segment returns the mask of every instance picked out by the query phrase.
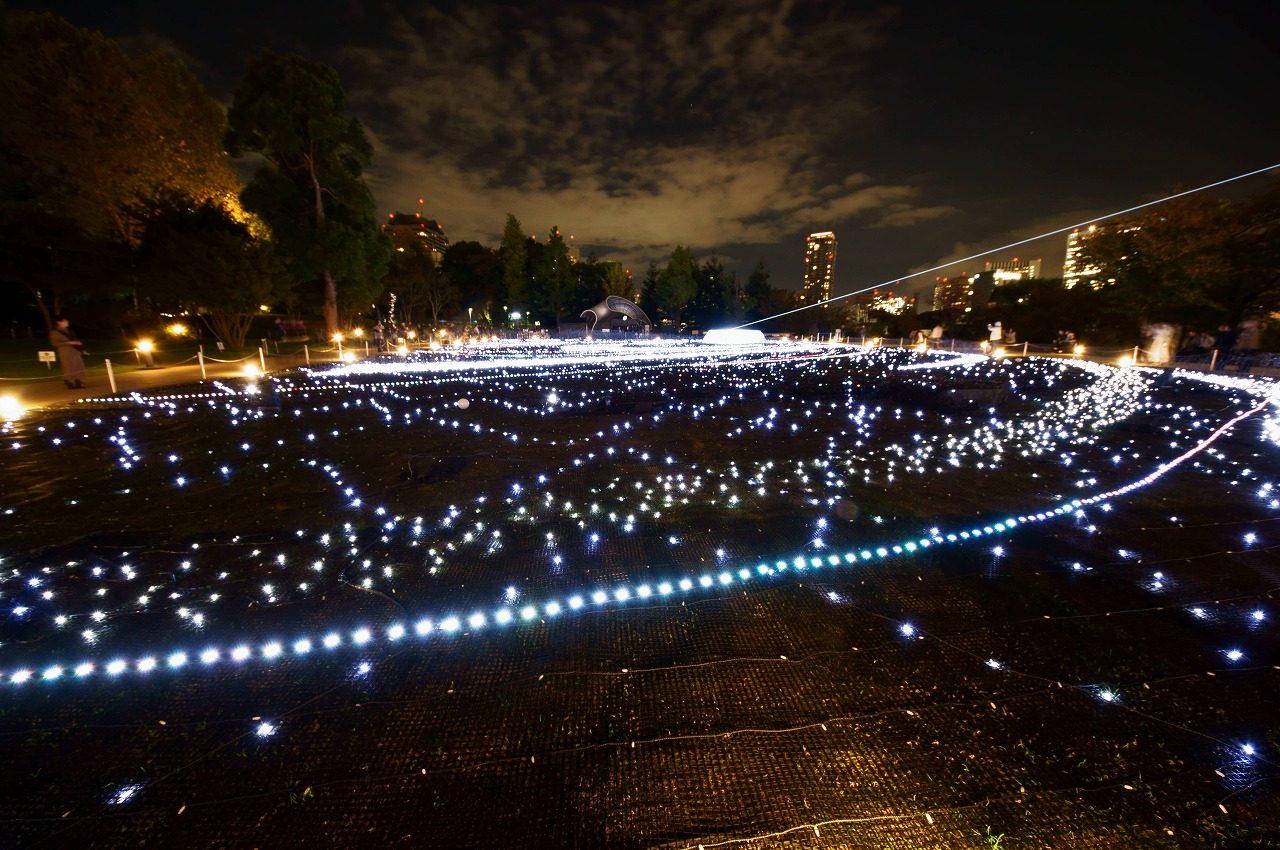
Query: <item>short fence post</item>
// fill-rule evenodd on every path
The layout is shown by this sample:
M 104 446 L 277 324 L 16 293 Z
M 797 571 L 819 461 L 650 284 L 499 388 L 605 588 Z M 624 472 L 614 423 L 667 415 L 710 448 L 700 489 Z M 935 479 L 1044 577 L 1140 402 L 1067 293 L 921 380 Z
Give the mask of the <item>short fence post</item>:
M 1218 355 L 1218 350 L 1214 349 L 1212 352 L 1209 371 L 1212 372 L 1216 370 L 1216 362 Z
M 105 359 L 104 361 L 111 390 L 113 395 L 118 393 L 114 374 L 110 359 Z
M 207 380 L 207 376 L 203 351 L 203 346 L 201 345 L 198 351 L 198 360 L 202 378 L 202 380 Z
M 1132 358 L 1135 365 L 1138 363 L 1139 357 L 1139 346 L 1135 345 L 1133 352 Z
M 309 355 L 309 351 L 308 347 L 305 343 L 303 346 L 304 359 L 307 366 L 311 365 L 310 364 Z
M 1024 341 L 1023 348 L 1022 356 L 1026 358 L 1028 351 L 1028 341 Z
M 267 372 L 265 365 L 265 357 L 264 348 L 260 347 L 259 350 L 261 368 L 263 373 Z

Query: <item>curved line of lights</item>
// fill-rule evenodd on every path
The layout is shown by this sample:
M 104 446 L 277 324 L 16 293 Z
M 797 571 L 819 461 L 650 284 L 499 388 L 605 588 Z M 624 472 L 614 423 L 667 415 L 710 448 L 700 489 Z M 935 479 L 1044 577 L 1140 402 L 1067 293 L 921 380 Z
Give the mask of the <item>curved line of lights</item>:
M 1008 518 L 959 531 L 826 556 L 800 555 L 748 568 L 690 575 L 654 583 L 618 585 L 533 604 L 502 607 L 495 610 L 393 623 L 379 634 L 366 626 L 344 633 L 334 629 L 311 637 L 296 637 L 287 643 L 277 639 L 236 642 L 224 647 L 208 646 L 198 651 L 179 649 L 128 660 L 120 656 L 107 661 L 86 659 L 66 664 L 51 663 L 39 670 L 28 667 L 0 672 L 0 682 L 17 686 L 34 681 L 54 682 L 68 678 L 83 679 L 96 675 L 115 678 L 128 673 L 146 674 L 163 669 L 175 671 L 190 667 L 207 667 L 222 663 L 272 662 L 290 654 L 296 657 L 347 647 L 370 648 L 380 644 L 395 645 L 406 638 L 456 635 L 471 630 L 529 624 L 565 614 L 708 591 L 810 570 L 827 569 L 875 562 L 891 556 L 906 556 L 940 545 L 965 542 L 1013 530 L 1017 527 L 1071 515 L 1083 507 L 1124 495 L 1151 484 L 1210 446 L 1236 425 L 1266 408 L 1272 399 L 1267 398 L 1223 424 L 1203 440 L 1174 459 L 1161 464 L 1149 474 L 1120 487 L 1066 502 L 1049 510 Z M 907 638 L 915 633 L 914 627 L 905 623 L 898 627 Z M 1222 383 L 1218 376 L 1208 376 L 1207 382 Z

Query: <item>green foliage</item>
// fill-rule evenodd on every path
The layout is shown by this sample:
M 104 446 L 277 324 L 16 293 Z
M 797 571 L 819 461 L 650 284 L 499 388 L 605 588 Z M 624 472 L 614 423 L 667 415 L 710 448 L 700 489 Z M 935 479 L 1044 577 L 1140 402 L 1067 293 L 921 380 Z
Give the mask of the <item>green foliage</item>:
M 1110 222 L 1082 244 L 1082 259 L 1101 268 L 1099 291 L 1113 311 L 1126 313 L 1136 320 L 1208 323 L 1235 322 L 1249 316 L 1266 316 L 1280 308 L 1280 187 L 1275 187 L 1250 201 L 1241 204 L 1199 194 L 1162 204 L 1156 213 Z
M 549 240 L 539 259 L 534 278 L 534 295 L 535 305 L 541 310 L 553 316 L 557 326 L 564 311 L 565 305 L 572 293 L 575 280 L 572 269 L 567 246 L 558 228 L 553 225 Z
M 502 306 L 504 266 L 497 252 L 475 241 L 462 241 L 451 244 L 446 250 L 441 263 L 441 268 L 448 280 L 458 291 L 462 307 L 470 307 L 481 316 L 491 318 L 494 305 Z
M 660 277 L 660 270 L 656 263 L 651 261 L 648 266 L 640 287 L 640 300 L 639 305 L 644 312 L 651 317 L 658 316 L 657 288 Z
M 633 300 L 637 298 L 634 284 L 629 273 L 621 262 L 608 262 L 602 264 L 604 272 L 602 282 L 603 296 L 615 296 Z
M 673 251 L 667 264 L 658 277 L 654 294 L 656 304 L 671 320 L 677 333 L 681 326 L 681 313 L 697 293 L 697 285 L 694 275 L 694 261 L 689 249 L 678 245 Z
M 223 113 L 180 59 L 157 51 L 132 58 L 115 42 L 99 33 L 80 29 L 50 14 L 15 14 L 9 20 L 11 43 L 0 57 L 0 84 L 3 88 L 5 159 L 16 162 L 25 184 L 19 196 L 29 205 L 55 216 L 77 221 L 92 235 L 110 234 L 132 245 L 139 239 L 147 212 L 168 194 L 180 194 L 204 202 L 231 203 L 240 185 L 221 145 L 225 124 Z
M 503 280 L 507 305 L 512 309 L 522 309 L 528 307 L 530 302 L 529 279 L 526 266 L 527 261 L 526 238 L 519 220 L 513 214 L 507 213 L 500 250 L 503 264 Z
M 388 274 L 384 282 L 386 289 L 397 294 L 399 307 L 403 310 L 403 315 L 410 324 L 425 322 L 429 316 L 431 324 L 438 324 L 442 315 L 456 309 L 460 296 L 458 289 L 435 263 L 427 250 L 419 245 L 412 249 L 393 254 Z
M 250 322 L 262 304 L 271 304 L 283 298 L 291 283 L 285 263 L 276 255 L 269 240 L 254 239 L 246 226 L 234 220 L 224 209 L 208 203 L 197 206 L 177 200 L 165 210 L 152 216 L 143 235 L 139 280 L 139 295 L 150 299 L 158 309 L 173 312 L 188 310 L 201 313 L 213 334 L 230 348 L 242 348 Z
M 345 96 L 335 70 L 297 55 L 266 51 L 251 60 L 235 93 L 226 140 L 228 148 L 237 156 L 247 152 L 259 153 L 266 160 L 242 195 L 246 207 L 261 215 L 271 229 L 294 277 L 301 281 L 318 279 L 322 282 L 324 319 L 331 333 L 339 328 L 339 280 L 345 290 L 342 305 L 348 307 L 365 304 L 378 294 L 391 255 L 390 243 L 374 226 L 374 201 L 361 176 L 373 153 L 359 120 L 346 116 Z

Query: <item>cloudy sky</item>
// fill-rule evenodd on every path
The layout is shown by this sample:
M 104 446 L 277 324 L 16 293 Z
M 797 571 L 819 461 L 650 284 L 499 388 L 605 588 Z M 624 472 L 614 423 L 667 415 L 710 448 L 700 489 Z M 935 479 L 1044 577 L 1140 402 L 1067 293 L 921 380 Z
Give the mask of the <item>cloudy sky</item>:
M 16 2 L 9 9 L 46 9 L 139 47 L 159 46 L 182 55 L 220 101 L 228 103 L 246 59 L 265 47 L 300 53 L 338 68 L 352 112 L 364 122 L 377 154 L 367 178 L 383 212 L 423 210 L 442 223 L 449 237 L 496 245 L 508 210 L 541 237 L 554 223 L 588 253 L 642 267 L 682 243 L 701 255 L 715 251 L 744 275 L 763 258 L 778 285 L 800 286 L 805 234 L 832 229 L 839 239 L 837 294 L 889 281 L 917 270 L 1201 184 L 1280 163 L 1279 65 L 1274 50 L 1280 3 L 1101 3 L 909 2 L 887 4 L 761 0 L 663 0 L 629 3 L 366 2 L 176 4 L 162 0 Z M 996 256 L 1043 257 L 1046 275 L 1061 269 L 1066 237 L 1058 236 Z M 1235 191 L 1253 193 L 1269 178 L 1255 178 Z

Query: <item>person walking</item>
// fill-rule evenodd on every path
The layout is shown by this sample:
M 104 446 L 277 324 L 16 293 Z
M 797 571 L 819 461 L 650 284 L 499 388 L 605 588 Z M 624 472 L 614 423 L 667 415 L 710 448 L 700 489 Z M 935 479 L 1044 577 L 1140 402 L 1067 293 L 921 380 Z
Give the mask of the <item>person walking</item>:
M 55 319 L 55 326 L 48 337 L 56 350 L 64 382 L 68 389 L 84 388 L 85 367 L 83 357 L 83 345 L 65 317 L 60 316 Z

